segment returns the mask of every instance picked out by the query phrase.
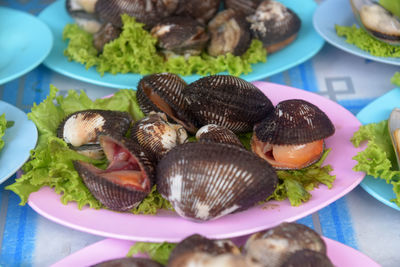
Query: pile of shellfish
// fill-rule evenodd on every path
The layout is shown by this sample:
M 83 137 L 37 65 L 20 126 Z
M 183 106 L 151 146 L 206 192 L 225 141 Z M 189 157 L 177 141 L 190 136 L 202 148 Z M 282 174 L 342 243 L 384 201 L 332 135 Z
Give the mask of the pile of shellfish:
M 274 52 L 284 47 L 293 41 L 296 37 L 301 25 L 301 21 L 297 14 L 279 2 L 270 0 L 165 0 L 66 0 L 66 8 L 68 12 L 82 28 L 94 35 L 94 45 L 100 53 L 105 44 L 118 37 L 122 27 L 121 14 L 127 14 L 133 17 L 139 22 L 144 23 L 144 28 L 150 32 L 152 36 L 157 38 L 160 51 L 167 55 L 197 55 L 206 50 L 210 56 L 223 55 L 229 53 L 238 56 L 242 54 L 248 49 L 253 38 L 261 40 L 268 52 Z M 224 9 L 219 8 L 223 2 Z
M 120 211 L 127 211 L 137 206 L 151 190 L 153 185 L 157 185 L 158 192 L 171 203 L 175 211 L 182 217 L 197 221 L 206 221 L 246 209 L 268 198 L 274 191 L 279 181 L 275 169 L 301 169 L 319 160 L 324 151 L 324 139 L 333 134 L 335 129 L 332 123 L 325 113 L 316 106 L 304 100 L 296 99 L 283 101 L 274 106 L 268 97 L 254 85 L 238 77 L 226 75 L 217 75 L 204 77 L 188 85 L 177 75 L 169 73 L 147 75 L 139 81 L 136 95 L 139 106 L 146 116 L 135 123 L 127 113 L 117 111 L 85 110 L 74 113 L 65 118 L 59 127 L 58 136 L 66 141 L 72 149 L 96 158 L 106 157 L 109 163 L 105 171 L 87 163 L 77 160 L 74 165 L 87 187 L 98 200 L 109 209 Z M 246 149 L 238 138 L 238 134 L 253 132 L 250 151 Z
M 304 225 L 295 223 L 283 223 L 275 227 L 254 234 L 249 237 L 245 243 L 242 250 L 231 240 L 213 240 L 197 234 L 192 235 L 182 240 L 172 251 L 168 260 L 167 267 L 187 267 L 191 266 L 208 267 L 214 266 L 225 267 L 273 267 L 306 266 L 317 266 L 334 267 L 326 252 L 327 251 L 326 244 L 319 234 L 310 228 Z M 110 260 L 94 265 L 98 267 L 115 266 L 124 264 L 131 266 L 139 266 L 158 267 L 164 266 L 154 260 L 142 258 L 125 258 Z

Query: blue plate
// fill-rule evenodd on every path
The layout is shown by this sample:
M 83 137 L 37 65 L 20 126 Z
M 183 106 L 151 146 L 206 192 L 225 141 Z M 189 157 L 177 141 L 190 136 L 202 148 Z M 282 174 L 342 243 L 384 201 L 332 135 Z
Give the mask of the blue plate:
M 45 23 L 30 14 L 15 10 L 10 8 L 0 7 L 0 73 L 0 85 L 14 79 L 28 72 L 37 66 L 46 58 L 50 51 L 53 43 L 52 33 Z
M 102 77 L 93 67 L 87 70 L 83 65 L 75 62 L 69 62 L 63 54 L 64 49 L 67 47 L 67 43 L 62 40 L 62 32 L 66 24 L 73 23 L 72 19 L 67 13 L 65 7 L 65 1 L 63 0 L 54 3 L 44 10 L 39 16 L 52 30 L 54 37 L 54 45 L 52 50 L 44 62 L 46 66 L 55 71 L 62 74 L 76 79 L 95 84 L 115 88 L 135 88 L 142 75 L 136 74 L 120 74 L 114 75 L 107 73 Z M 302 21 L 302 26 L 297 39 L 291 44 L 280 51 L 268 56 L 266 63 L 260 63 L 252 65 L 253 71 L 246 75 L 239 76 L 248 81 L 252 81 L 259 80 L 288 69 L 305 61 L 317 53 L 322 47 L 324 43 L 323 39 L 316 33 L 312 25 L 312 16 L 316 7 L 316 3 L 311 0 L 296 1 L 282 0 L 281 2 L 291 8 L 298 14 Z M 187 82 L 191 82 L 201 77 L 197 75 L 191 75 L 183 77 Z
M 30 155 L 30 150 L 35 148 L 38 137 L 37 129 L 34 123 L 28 119 L 25 113 L 12 105 L 0 100 L 0 115 L 5 114 L 6 121 L 14 121 L 14 125 L 6 130 L 5 134 L 2 138 L 5 143 L 4 147 L 0 151 L 0 183 L 4 182 L 8 178 L 12 175 L 23 165 Z
M 357 23 L 352 12 L 350 4 L 350 0 L 324 0 L 318 7 L 315 12 L 313 19 L 313 24 L 316 31 L 329 43 L 338 48 L 355 55 L 375 61 L 395 65 L 400 65 L 400 58 L 377 57 L 372 55 L 367 52 L 360 49 L 354 45 L 347 43 L 344 38 L 337 35 L 335 29 L 335 24 L 342 26 L 351 26 Z
M 397 88 L 390 91 L 369 104 L 360 111 L 356 116 L 362 124 L 376 123 L 388 118 L 393 108 L 400 107 L 400 88 Z M 382 179 L 373 178 L 372 176 L 366 176 L 360 184 L 362 188 L 375 198 L 380 201 L 386 205 L 400 211 L 400 208 L 394 203 L 389 200 L 396 198 L 392 185 L 387 183 Z

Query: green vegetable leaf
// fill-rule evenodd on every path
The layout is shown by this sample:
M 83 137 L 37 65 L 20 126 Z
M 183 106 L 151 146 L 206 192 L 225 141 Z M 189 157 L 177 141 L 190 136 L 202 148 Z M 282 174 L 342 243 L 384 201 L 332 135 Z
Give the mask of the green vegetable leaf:
M 400 18 L 400 1 L 396 0 L 379 0 L 379 3 L 386 9 L 399 18 Z
M 1 114 L 3 115 L 0 115 L 0 150 L 4 147 L 4 143 L 5 145 L 3 138 L 2 140 L 3 135 L 4 137 L 5 131 L 8 127 L 7 126 L 7 121 L 5 117 L 5 114 Z
M 400 86 L 400 72 L 396 72 L 393 77 L 392 77 L 390 81 L 395 85 Z
M 130 249 L 127 255 L 127 257 L 131 257 L 139 253 L 143 253 L 148 255 L 151 259 L 158 262 L 163 265 L 167 265 L 169 257 L 173 249 L 175 248 L 177 244 L 173 243 L 164 242 L 162 243 L 152 243 L 140 242 L 136 242 Z

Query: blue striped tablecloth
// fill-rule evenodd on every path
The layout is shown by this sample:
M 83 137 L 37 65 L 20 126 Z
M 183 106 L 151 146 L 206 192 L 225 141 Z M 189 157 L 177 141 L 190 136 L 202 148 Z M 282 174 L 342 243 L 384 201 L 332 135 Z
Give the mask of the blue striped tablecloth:
M 400 69 L 395 66 L 370 61 L 348 54 L 325 43 L 324 48 L 312 59 L 281 73 L 265 79 L 267 81 L 299 88 L 319 94 L 337 102 L 355 114 L 370 102 L 395 87 L 389 82 L 392 75 Z M 400 244 L 400 213 L 382 204 L 358 187 L 352 192 L 314 214 L 298 221 L 309 226 L 326 236 L 361 251 L 383 266 L 400 266 L 400 255 L 397 251 Z M 15 175 L 0 186 L 0 266 L 48 266 L 76 251 L 103 238 L 70 229 L 52 222 L 35 213 L 29 206 L 19 206 L 20 199 L 10 191 L 5 191 L 4 187 L 15 180 Z M 53 72 L 42 65 L 17 79 L 0 86 L 0 99 L 16 106 L 28 113 L 33 104 L 41 102 L 49 94 L 49 85 L 53 84 L 65 94 L 68 89 L 84 90 L 93 99 L 113 93 L 114 89 L 101 87 L 70 79 Z M 0 5 L 11 7 L 37 14 L 53 0 L 9 1 L 0 0 Z

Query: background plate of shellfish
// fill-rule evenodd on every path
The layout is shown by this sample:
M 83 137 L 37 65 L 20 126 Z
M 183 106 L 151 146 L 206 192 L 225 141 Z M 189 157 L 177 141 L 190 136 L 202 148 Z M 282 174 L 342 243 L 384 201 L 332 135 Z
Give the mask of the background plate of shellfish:
M 31 149 L 35 148 L 38 137 L 38 134 L 36 126 L 32 121 L 28 120 L 27 116 L 23 111 L 8 103 L 0 100 L 0 115 L 5 114 L 6 121 L 13 121 L 14 123 L 10 128 L 5 129 L 5 134 L 2 138 L 4 142 L 4 146 L 0 151 L 0 183 L 2 183 L 17 171 L 25 162 L 29 158 Z
M 345 38 L 337 35 L 335 29 L 335 25 L 346 26 L 351 26 L 355 24 L 357 25 L 357 22 L 353 14 L 349 0 L 326 0 L 321 3 L 316 10 L 313 19 L 313 25 L 317 32 L 329 43 L 338 48 L 354 55 L 375 61 L 395 65 L 400 65 L 400 58 L 396 58 L 380 57 L 374 56 L 367 52 L 362 50 L 354 45 L 347 43 Z
M 93 67 L 86 70 L 84 65 L 74 62 L 68 61 L 63 52 L 68 44 L 62 40 L 62 33 L 65 25 L 69 23 L 73 23 L 73 19 L 68 15 L 65 6 L 65 0 L 61 0 L 55 2 L 40 13 L 38 17 L 49 26 L 54 36 L 54 44 L 49 56 L 45 59 L 44 64 L 52 70 L 69 77 L 97 85 L 115 88 L 135 88 L 142 75 L 131 73 L 114 75 L 106 72 L 102 77 Z M 297 1 L 279 0 L 285 5 L 295 11 L 300 18 L 302 22 L 301 28 L 295 41 L 283 49 L 275 53 L 267 56 L 267 62 L 254 64 L 252 66 L 253 72 L 239 76 L 248 81 L 256 81 L 286 70 L 307 60 L 313 56 L 322 48 L 324 41 L 317 33 L 312 26 L 312 17 L 317 5 L 314 1 L 310 0 L 302 1 Z M 188 83 L 192 82 L 200 78 L 199 74 L 181 77 Z
M 97 210 L 85 207 L 80 211 L 75 203 L 62 204 L 60 200 L 61 196 L 55 193 L 51 188 L 45 187 L 38 191 L 31 194 L 28 203 L 36 212 L 53 221 L 78 230 L 102 236 L 128 240 L 155 242 L 178 242 L 183 238 L 194 233 L 200 234 L 210 238 L 228 238 L 246 235 L 274 226 L 284 221 L 295 221 L 312 213 L 328 205 L 348 193 L 361 182 L 365 175 L 361 172 L 355 172 L 351 169 L 357 162 L 351 158 L 366 147 L 355 148 L 349 140 L 361 124 L 354 115 L 344 108 L 331 100 L 310 92 L 281 85 L 263 82 L 253 82 L 275 105 L 280 101 L 288 99 L 303 99 L 316 105 L 328 115 L 336 128 L 335 134 L 326 139 L 326 147 L 332 148 L 325 162 L 333 167 L 332 175 L 336 175 L 336 179 L 331 190 L 322 185 L 311 192 L 312 196 L 309 201 L 297 207 L 291 206 L 289 201 L 270 201 L 240 212 L 228 215 L 215 220 L 199 223 L 184 219 L 174 212 L 162 210 L 156 215 L 136 215 L 111 211 L 104 209 Z
M 0 49 L 1 53 L 0 62 L 0 84 L 2 84 L 12 80 L 30 71 L 40 64 L 47 56 L 52 48 L 53 40 L 52 34 L 47 25 L 33 15 L 9 8 L 4 7 L 0 7 L 1 28 L 0 33 Z
M 390 114 L 395 107 L 399 107 L 400 99 L 400 87 L 390 91 L 369 104 L 365 107 L 357 114 L 357 118 L 364 124 L 375 123 L 388 119 Z M 400 211 L 400 207 L 390 200 L 397 198 L 393 190 L 393 185 L 387 184 L 385 180 L 377 178 L 367 175 L 360 184 L 363 189 L 372 196 L 384 204 L 390 207 Z
M 80 250 L 54 264 L 53 267 L 80 266 L 89 266 L 97 264 L 104 261 L 126 257 L 131 246 L 134 245 L 134 242 L 125 240 L 105 239 Z M 352 248 L 338 242 L 325 237 L 322 237 L 326 244 L 327 248 L 327 255 L 334 265 L 338 267 L 353 266 L 359 266 L 372 267 L 379 266 L 378 264 L 368 257 L 360 252 Z M 145 257 L 139 254 L 138 257 Z

